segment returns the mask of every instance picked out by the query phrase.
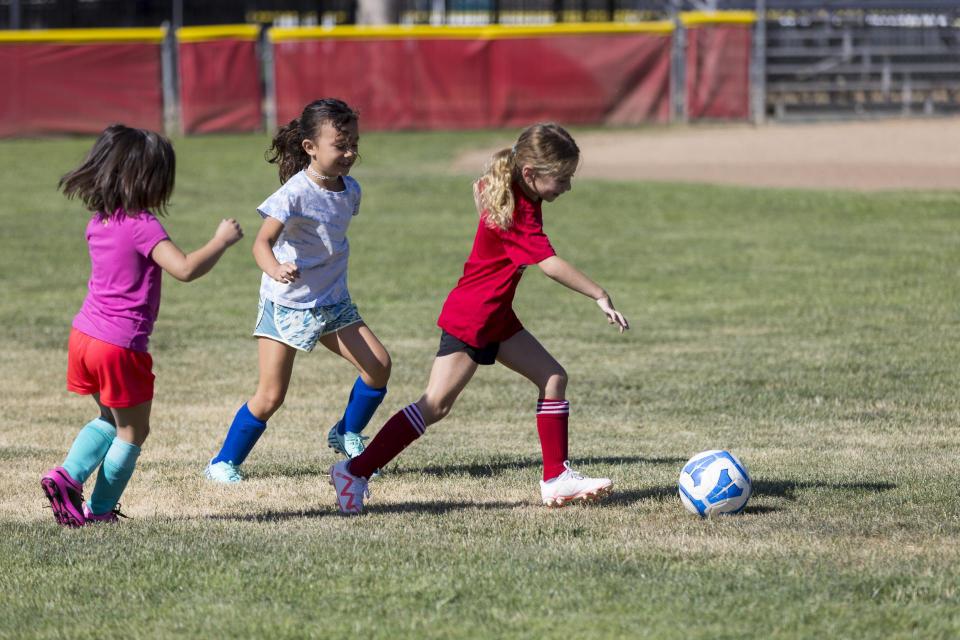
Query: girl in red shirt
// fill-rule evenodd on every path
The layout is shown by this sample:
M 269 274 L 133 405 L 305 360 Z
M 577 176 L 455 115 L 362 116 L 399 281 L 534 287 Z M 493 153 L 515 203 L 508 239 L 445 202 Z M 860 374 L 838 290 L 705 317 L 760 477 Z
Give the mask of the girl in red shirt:
M 427 426 L 444 418 L 479 366 L 499 362 L 533 382 L 539 389 L 536 418 L 544 463 L 540 494 L 545 505 L 560 507 L 571 501 L 596 499 L 611 492 L 612 482 L 606 478 L 588 478 L 574 471 L 567 460 L 567 444 L 569 404 L 565 399 L 566 371 L 522 325 L 512 308 L 514 293 L 527 265 L 538 265 L 548 277 L 596 301 L 608 321 L 622 331 L 630 327 L 605 290 L 556 254 L 542 228 L 542 201 L 550 202 L 571 189 L 571 180 L 579 162 L 579 149 L 570 134 L 557 124 L 536 124 L 523 131 L 513 147 L 496 152 L 485 175 L 474 184 L 475 203 L 480 214 L 475 240 L 460 279 L 445 301 L 438 323 L 443 332 L 426 391 L 419 400 L 392 416 L 360 456 L 336 464 L 329 470 L 340 510 L 348 514 L 362 512 L 368 478 L 424 433 Z

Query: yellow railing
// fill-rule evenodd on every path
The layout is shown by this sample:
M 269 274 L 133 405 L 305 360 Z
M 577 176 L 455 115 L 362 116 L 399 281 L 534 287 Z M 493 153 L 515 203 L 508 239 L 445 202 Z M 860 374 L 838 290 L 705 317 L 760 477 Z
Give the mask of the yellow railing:
M 234 24 L 232 25 L 198 26 L 184 27 L 177 29 L 176 35 L 179 42 L 200 42 L 223 39 L 253 41 L 257 39 L 260 29 L 259 25 Z
M 423 25 L 401 26 L 397 25 L 381 26 L 290 27 L 278 27 L 270 29 L 268 38 L 273 42 L 324 39 L 428 39 L 495 39 L 541 37 L 564 35 L 644 33 L 661 34 L 671 34 L 675 25 L 669 21 L 653 21 L 630 23 L 564 23 L 545 25 L 534 25 L 458 26 L 435 26 Z
M 147 28 L 59 29 L 35 30 L 0 31 L 0 43 L 85 43 L 136 42 L 161 43 L 166 35 L 166 29 L 162 27 Z
M 682 12 L 680 15 L 680 20 L 683 25 L 688 28 L 706 25 L 729 24 L 752 24 L 756 22 L 756 13 L 752 11 L 736 11 L 706 12 L 699 11 L 695 12 Z

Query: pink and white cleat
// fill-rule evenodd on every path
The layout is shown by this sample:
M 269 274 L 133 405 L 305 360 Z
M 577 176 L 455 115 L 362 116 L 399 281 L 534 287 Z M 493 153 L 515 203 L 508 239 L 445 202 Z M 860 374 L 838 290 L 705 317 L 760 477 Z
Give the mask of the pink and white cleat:
M 71 477 L 64 467 L 58 466 L 48 471 L 41 479 L 41 485 L 52 509 L 55 518 L 58 524 L 73 528 L 81 527 L 86 523 L 82 508 L 84 498 L 82 493 L 83 487 Z
M 94 523 L 118 523 L 118 517 L 127 518 L 127 516 L 120 511 L 120 504 L 115 505 L 113 509 L 103 514 L 94 514 L 90 508 L 89 503 L 85 502 L 83 504 L 83 513 L 87 524 Z
M 570 466 L 569 461 L 564 461 L 564 472 L 549 481 L 540 481 L 542 499 L 544 504 L 550 507 L 560 508 L 571 502 L 592 502 L 600 499 L 611 493 L 613 484 L 609 478 L 592 478 L 586 477 L 575 471 Z
M 337 463 L 330 468 L 330 483 L 335 489 L 338 507 L 341 512 L 347 514 L 360 514 L 363 509 L 365 499 L 370 497 L 367 479 L 360 476 L 355 476 L 350 472 L 348 467 L 350 460 L 344 460 Z

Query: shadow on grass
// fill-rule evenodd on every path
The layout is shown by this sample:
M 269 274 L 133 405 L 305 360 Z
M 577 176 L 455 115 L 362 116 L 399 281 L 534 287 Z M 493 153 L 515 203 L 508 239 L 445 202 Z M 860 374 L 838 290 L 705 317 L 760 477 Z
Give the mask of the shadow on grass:
M 601 503 L 605 506 L 631 506 L 642 501 L 650 500 L 665 501 L 675 501 L 679 506 L 680 502 L 677 488 L 673 486 L 657 486 L 644 489 L 638 489 L 619 491 L 615 489 L 615 493 Z M 747 504 L 742 513 L 760 515 L 782 511 L 782 509 L 772 506 Z
M 795 501 L 797 492 L 809 489 L 826 489 L 836 491 L 882 492 L 897 488 L 896 484 L 885 482 L 865 482 L 845 483 L 811 482 L 780 480 L 762 480 L 754 482 L 752 497 L 777 497 Z M 637 489 L 615 489 L 613 495 L 603 501 L 603 505 L 618 506 L 629 506 L 645 500 L 669 500 L 678 499 L 677 488 L 674 484 Z M 780 507 L 764 505 L 748 505 L 743 512 L 747 514 L 766 514 L 781 511 Z
M 295 465 L 278 465 L 274 464 L 264 465 L 257 469 L 253 464 L 249 470 L 243 469 L 244 478 L 252 480 L 271 478 L 291 478 L 315 476 L 321 479 L 325 485 L 327 484 L 329 471 L 332 464 L 340 459 L 328 463 L 312 464 L 299 463 Z
M 837 491 L 855 491 L 876 493 L 896 489 L 898 485 L 888 482 L 861 482 L 847 483 L 813 482 L 781 480 L 758 480 L 753 483 L 753 496 L 775 496 L 795 501 L 797 492 L 809 489 L 825 489 Z
M 500 510 L 530 505 L 525 502 L 481 502 L 430 501 L 387 504 L 371 504 L 367 506 L 364 515 L 417 513 L 431 515 L 442 515 L 449 512 L 469 510 Z M 335 507 L 294 511 L 266 511 L 261 513 L 217 515 L 205 516 L 210 520 L 256 522 L 273 522 L 301 518 L 346 517 L 337 512 Z
M 748 515 L 763 515 L 783 511 L 783 509 L 774 506 L 762 505 L 752 505 L 748 504 L 741 513 Z
M 406 474 L 422 474 L 440 477 L 463 475 L 474 477 L 492 477 L 507 471 L 530 468 L 540 468 L 543 461 L 539 458 L 520 458 L 467 464 L 437 465 L 432 465 L 424 467 L 399 467 L 394 470 L 389 468 L 387 473 Z M 686 460 L 679 458 L 665 457 L 620 456 L 584 457 L 575 461 L 575 467 L 586 471 L 590 465 L 649 464 L 680 464 Z
M 531 468 L 540 468 L 542 464 L 541 458 L 525 458 L 503 459 L 465 464 L 414 466 L 405 466 L 402 463 L 386 467 L 385 476 L 419 474 L 439 477 L 458 476 L 481 477 L 493 477 L 509 471 Z M 250 470 L 249 479 L 281 477 L 327 476 L 330 464 L 300 464 L 295 465 L 272 465 Z M 590 465 L 615 465 L 626 464 L 679 465 L 687 460 L 675 457 L 608 456 L 578 458 L 574 463 L 576 468 L 586 471 Z
M 641 489 L 628 489 L 624 490 L 620 489 L 615 485 L 613 494 L 603 500 L 601 504 L 609 506 L 628 506 L 644 500 L 663 500 L 677 497 L 677 488 L 674 486 L 658 486 Z

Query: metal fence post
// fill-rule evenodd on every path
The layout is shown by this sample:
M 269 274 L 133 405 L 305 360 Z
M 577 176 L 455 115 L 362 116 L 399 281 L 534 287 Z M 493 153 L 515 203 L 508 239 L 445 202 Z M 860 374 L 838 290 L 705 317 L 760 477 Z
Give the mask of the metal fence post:
M 21 0 L 11 0 L 9 12 L 9 21 L 10 29 L 15 30 L 20 30 L 22 27 L 22 21 Z
M 176 64 L 176 51 L 177 41 L 176 30 L 170 23 L 164 22 L 165 34 L 161 46 L 162 95 L 163 99 L 164 131 L 169 136 L 179 132 L 178 86 Z
M 680 14 L 675 5 L 671 5 L 671 18 L 674 24 L 674 30 L 672 36 L 672 42 L 670 72 L 670 118 L 671 122 L 687 123 L 689 114 L 687 106 L 686 91 L 686 30 L 680 18 Z
M 754 125 L 763 125 L 766 119 L 766 0 L 757 0 L 755 9 L 756 19 L 753 32 L 753 41 L 750 70 L 751 114 Z
M 274 48 L 270 36 L 271 28 L 261 29 L 261 48 L 262 74 L 264 85 L 264 96 L 263 109 L 265 126 L 268 133 L 273 133 L 277 127 L 277 111 L 274 54 Z

